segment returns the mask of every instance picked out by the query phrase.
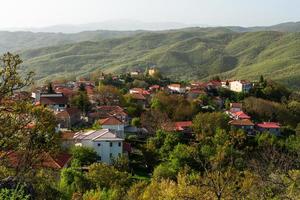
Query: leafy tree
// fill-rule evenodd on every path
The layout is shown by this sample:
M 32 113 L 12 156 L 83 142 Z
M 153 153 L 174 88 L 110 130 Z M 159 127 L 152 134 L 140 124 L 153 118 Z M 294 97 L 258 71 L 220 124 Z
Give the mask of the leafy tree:
M 0 191 L 0 199 L 7 200 L 27 200 L 31 199 L 30 195 L 26 194 L 24 190 L 24 187 L 17 186 L 17 187 L 13 189 L 1 188 Z
M 4 97 L 8 97 L 13 94 L 13 92 L 21 89 L 25 87 L 30 85 L 32 82 L 33 72 L 30 72 L 24 76 L 18 73 L 19 68 L 22 63 L 22 61 L 19 56 L 20 55 L 14 55 L 8 52 L 1 56 L 0 61 L 0 100 L 1 102 Z
M 198 139 L 204 139 L 207 137 L 213 136 L 217 129 L 220 128 L 228 130 L 229 128 L 228 123 L 229 119 L 228 118 L 225 114 L 221 113 L 213 112 L 215 113 L 200 113 L 194 118 L 193 123 L 193 129 L 198 136 Z
M 131 124 L 133 126 L 140 127 L 141 125 L 141 119 L 137 117 L 136 117 L 132 119 Z
M 115 87 L 110 85 L 100 85 L 97 89 L 95 96 L 99 105 L 123 105 L 124 103 L 124 99 L 121 93 L 118 88 Z
M 75 160 L 78 161 L 81 166 L 87 166 L 91 164 L 96 162 L 98 157 L 98 156 L 94 149 L 92 148 L 86 147 L 82 147 L 76 146 L 78 147 L 74 147 L 71 149 L 71 153 L 74 161 Z
M 130 178 L 129 174 L 125 172 L 121 172 L 117 170 L 112 166 L 107 165 L 102 163 L 94 163 L 89 167 L 89 171 L 87 174 L 87 176 L 91 183 L 95 186 L 99 188 L 105 188 L 109 189 L 114 188 L 118 188 L 126 189 L 130 184 Z
M 84 91 L 80 91 L 74 96 L 73 96 L 71 100 L 70 99 L 71 105 L 76 107 L 80 110 L 81 110 L 82 113 L 86 113 L 90 110 L 91 106 L 91 104 L 89 100 L 89 98 L 86 92 Z

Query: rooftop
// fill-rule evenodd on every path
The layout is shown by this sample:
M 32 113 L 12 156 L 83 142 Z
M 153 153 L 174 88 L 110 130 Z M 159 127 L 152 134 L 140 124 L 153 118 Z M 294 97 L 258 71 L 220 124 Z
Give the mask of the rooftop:
M 233 120 L 229 122 L 230 125 L 239 126 L 254 126 L 254 124 L 251 120 L 247 119 L 242 119 L 240 120 Z

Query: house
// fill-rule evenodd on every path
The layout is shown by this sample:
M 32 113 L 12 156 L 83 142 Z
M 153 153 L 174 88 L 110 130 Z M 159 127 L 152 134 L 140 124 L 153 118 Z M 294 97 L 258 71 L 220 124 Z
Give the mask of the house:
M 137 94 L 146 95 L 150 95 L 150 93 L 146 90 L 142 88 L 133 88 L 129 90 L 129 93 L 132 94 Z
M 281 134 L 280 128 L 281 128 L 279 123 L 273 122 L 262 122 L 264 123 L 260 123 L 256 124 L 256 127 L 257 131 L 262 132 L 268 132 L 277 136 L 280 136 Z
M 143 107 L 144 108 L 146 108 L 147 100 L 147 98 L 143 95 L 139 93 L 132 93 L 134 94 L 130 94 L 130 96 L 134 102 Z
M 56 87 L 55 90 L 56 93 L 61 93 L 69 99 L 73 97 L 75 95 L 75 91 L 74 93 L 73 89 L 66 87 Z
M 60 133 L 62 134 L 60 136 L 61 140 L 61 145 L 63 148 L 64 149 L 68 149 L 70 147 L 75 145 L 74 138 L 73 140 L 75 133 L 71 131 L 64 131 Z
M 242 103 L 230 103 L 230 112 L 234 113 L 239 112 L 243 111 L 242 110 Z
M 39 99 L 40 100 L 35 102 L 39 102 L 39 104 L 43 106 L 53 110 L 56 111 L 61 111 L 66 109 L 67 107 L 68 102 L 68 98 L 61 93 L 58 93 L 50 94 L 43 93 L 38 97 Z
M 200 89 L 196 89 L 192 88 L 188 91 L 187 98 L 192 99 L 196 99 L 201 95 L 206 95 L 206 92 Z
M 179 93 L 182 94 L 186 92 L 186 88 L 181 86 L 180 84 L 170 84 L 169 86 L 168 84 L 168 89 L 172 91 L 171 92 Z
M 143 73 L 139 70 L 134 71 L 130 72 L 130 75 L 133 76 L 138 76 L 142 74 Z
M 158 85 L 153 85 L 149 87 L 149 91 L 154 92 L 158 92 L 160 90 L 160 86 Z
M 71 108 L 66 108 L 65 110 L 56 112 L 55 115 L 59 125 L 59 128 L 64 128 L 69 129 L 76 125 L 77 124 L 81 121 L 81 113 L 79 109 L 73 107 Z
M 97 153 L 99 157 L 98 156 L 98 160 L 105 163 L 110 164 L 112 163 L 114 159 L 116 159 L 121 156 L 122 156 L 123 152 L 123 139 L 118 137 L 115 133 L 107 129 L 102 129 L 100 130 L 93 130 L 85 132 L 79 132 L 74 135 L 75 145 L 77 146 L 81 146 L 93 148 Z
M 124 123 L 123 123 L 116 118 L 112 116 L 110 116 L 110 117 L 102 119 L 101 118 L 98 122 L 101 126 L 103 129 L 107 129 L 112 130 L 116 132 L 117 132 L 120 137 L 124 138 Z
M 239 80 L 237 81 L 231 81 L 229 84 L 229 88 L 231 91 L 238 92 L 243 92 L 247 93 L 248 92 L 252 89 L 253 85 L 251 82 L 243 80 Z
M 230 118 L 234 119 L 235 120 L 247 119 L 251 119 L 251 117 L 242 111 L 234 112 L 228 111 L 230 112 L 226 112 L 229 114 Z
M 129 124 L 129 117 L 125 110 L 119 106 L 97 106 L 92 113 L 89 113 L 89 120 L 93 122 L 96 120 L 110 117 L 114 117 L 118 119 L 120 121 L 126 126 L 130 125 Z
M 192 121 L 181 121 L 179 122 L 172 122 L 164 123 L 162 126 L 162 127 L 165 131 L 176 132 L 180 132 L 186 134 L 187 136 L 191 136 L 192 132 L 193 132 L 192 127 Z
M 155 67 L 148 70 L 148 72 L 149 76 L 153 76 L 152 77 L 156 75 L 157 73 L 158 75 L 158 71 Z
M 41 152 L 38 158 L 37 157 L 38 162 L 33 164 L 33 167 L 36 168 L 46 168 L 54 170 L 59 170 L 68 166 L 70 162 L 72 157 L 70 154 L 66 153 L 61 153 L 54 155 L 50 155 L 49 153 L 45 152 Z M 20 165 L 22 165 L 22 154 L 17 152 L 12 151 L 4 154 L 4 159 L 7 159 L 8 163 L 12 168 L 16 168 Z
M 253 135 L 254 133 L 254 123 L 249 119 L 236 119 L 238 120 L 233 120 L 228 123 L 230 124 L 232 128 L 238 129 L 242 129 L 243 130 L 249 135 Z

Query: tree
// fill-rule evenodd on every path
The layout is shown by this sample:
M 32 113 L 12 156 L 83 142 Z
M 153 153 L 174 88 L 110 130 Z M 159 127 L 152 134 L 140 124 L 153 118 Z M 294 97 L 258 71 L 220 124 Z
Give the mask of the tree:
M 137 117 L 136 117 L 132 119 L 131 124 L 133 126 L 140 127 L 141 125 L 141 119 Z
M 123 96 L 120 91 L 116 87 L 108 85 L 100 85 L 97 89 L 95 96 L 99 105 L 120 105 L 124 104 L 124 100 Z
M 90 110 L 91 106 L 91 104 L 89 100 L 89 98 L 86 92 L 82 91 L 80 91 L 74 96 L 73 96 L 71 100 L 70 99 L 71 105 L 76 107 L 80 110 L 81 110 L 82 113 L 86 113 Z
M 28 184 L 35 183 L 39 171 L 44 168 L 43 161 L 45 154 L 56 154 L 59 149 L 59 134 L 55 132 L 56 126 L 56 120 L 53 112 L 41 106 L 34 106 L 31 101 L 23 100 L 16 100 L 11 97 L 14 91 L 22 89 L 32 83 L 32 73 L 23 76 L 18 73 L 22 60 L 18 57 L 20 56 L 7 53 L 0 58 L 0 134 L 0 153 L 1 151 L 0 163 L 1 167 L 5 167 L 10 168 L 10 173 L 9 175 L 22 184 L 26 181 Z M 9 162 L 11 158 L 16 159 L 17 162 Z
M 0 199 L 7 200 L 30 200 L 31 198 L 31 196 L 25 193 L 24 189 L 23 188 L 23 187 L 18 186 L 14 189 L 1 188 L 0 191 Z
M 229 119 L 228 118 L 225 114 L 221 113 L 213 112 L 215 113 L 200 113 L 194 118 L 193 123 L 193 129 L 198 136 L 198 139 L 204 139 L 207 137 L 213 136 L 217 129 L 219 128 L 227 130 L 229 129 L 228 123 Z
M 18 73 L 19 68 L 22 63 L 22 61 L 19 56 L 20 55 L 14 55 L 8 52 L 3 55 L 0 59 L 0 103 L 4 97 L 8 97 L 13 94 L 14 91 L 19 90 L 25 87 L 30 85 L 32 82 L 33 72 L 29 72 L 27 75 L 23 76 Z
M 164 113 L 158 110 L 151 110 L 143 113 L 141 117 L 141 122 L 142 126 L 146 128 L 150 134 L 154 134 L 156 131 L 162 128 L 162 124 L 163 125 L 167 123 L 171 121 L 170 120 L 166 113 Z
M 89 168 L 89 170 L 87 174 L 88 179 L 90 180 L 92 184 L 98 188 L 106 188 L 108 189 L 121 187 L 124 191 L 130 184 L 130 178 L 129 174 L 125 172 L 121 172 L 117 170 L 112 166 L 107 165 L 102 163 L 93 163 Z
M 48 93 L 51 94 L 55 93 L 53 89 L 52 84 L 50 81 L 48 84 Z
M 98 156 L 94 149 L 93 148 L 83 147 L 74 147 L 71 149 L 71 153 L 74 161 L 75 160 L 78 161 L 81 166 L 89 166 L 91 164 L 96 162 L 98 158 Z

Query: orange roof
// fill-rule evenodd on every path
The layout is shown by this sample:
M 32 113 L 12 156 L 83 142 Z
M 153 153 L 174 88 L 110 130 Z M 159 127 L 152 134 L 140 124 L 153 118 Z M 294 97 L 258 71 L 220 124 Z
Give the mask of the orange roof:
M 169 87 L 172 87 L 181 88 L 181 85 L 179 84 L 170 84 Z
M 66 131 L 64 132 L 62 132 L 61 137 L 62 140 L 69 140 L 73 139 L 73 138 L 75 134 L 74 132 Z
M 240 111 L 233 114 L 242 119 L 250 119 L 252 118 L 243 112 L 244 111 Z
M 263 128 L 276 129 L 280 128 L 280 124 L 275 122 L 265 122 L 257 124 L 258 127 Z
M 251 120 L 247 119 L 243 119 L 241 120 L 233 120 L 228 123 L 235 126 L 254 126 L 254 124 Z
M 41 167 L 55 169 L 57 170 L 63 168 L 71 159 L 71 155 L 66 153 L 61 153 L 55 156 L 51 156 L 49 153 L 43 152 L 40 155 L 39 160 L 40 158 L 40 163 L 35 165 L 34 167 L 37 168 Z M 12 167 L 17 167 L 20 163 L 21 153 L 17 153 L 12 151 L 10 152 L 9 152 L 5 155 L 8 159 L 8 161 Z
M 107 118 L 98 120 L 100 121 L 98 122 L 102 125 L 122 125 L 123 123 L 119 121 L 119 120 L 114 117 L 109 117 Z
M 146 100 L 146 98 L 141 94 L 137 93 L 133 93 L 132 95 L 131 93 L 131 97 L 136 100 Z
M 179 131 L 184 130 L 186 128 L 188 128 L 192 126 L 192 121 L 183 121 L 181 122 L 175 122 L 175 129 Z

